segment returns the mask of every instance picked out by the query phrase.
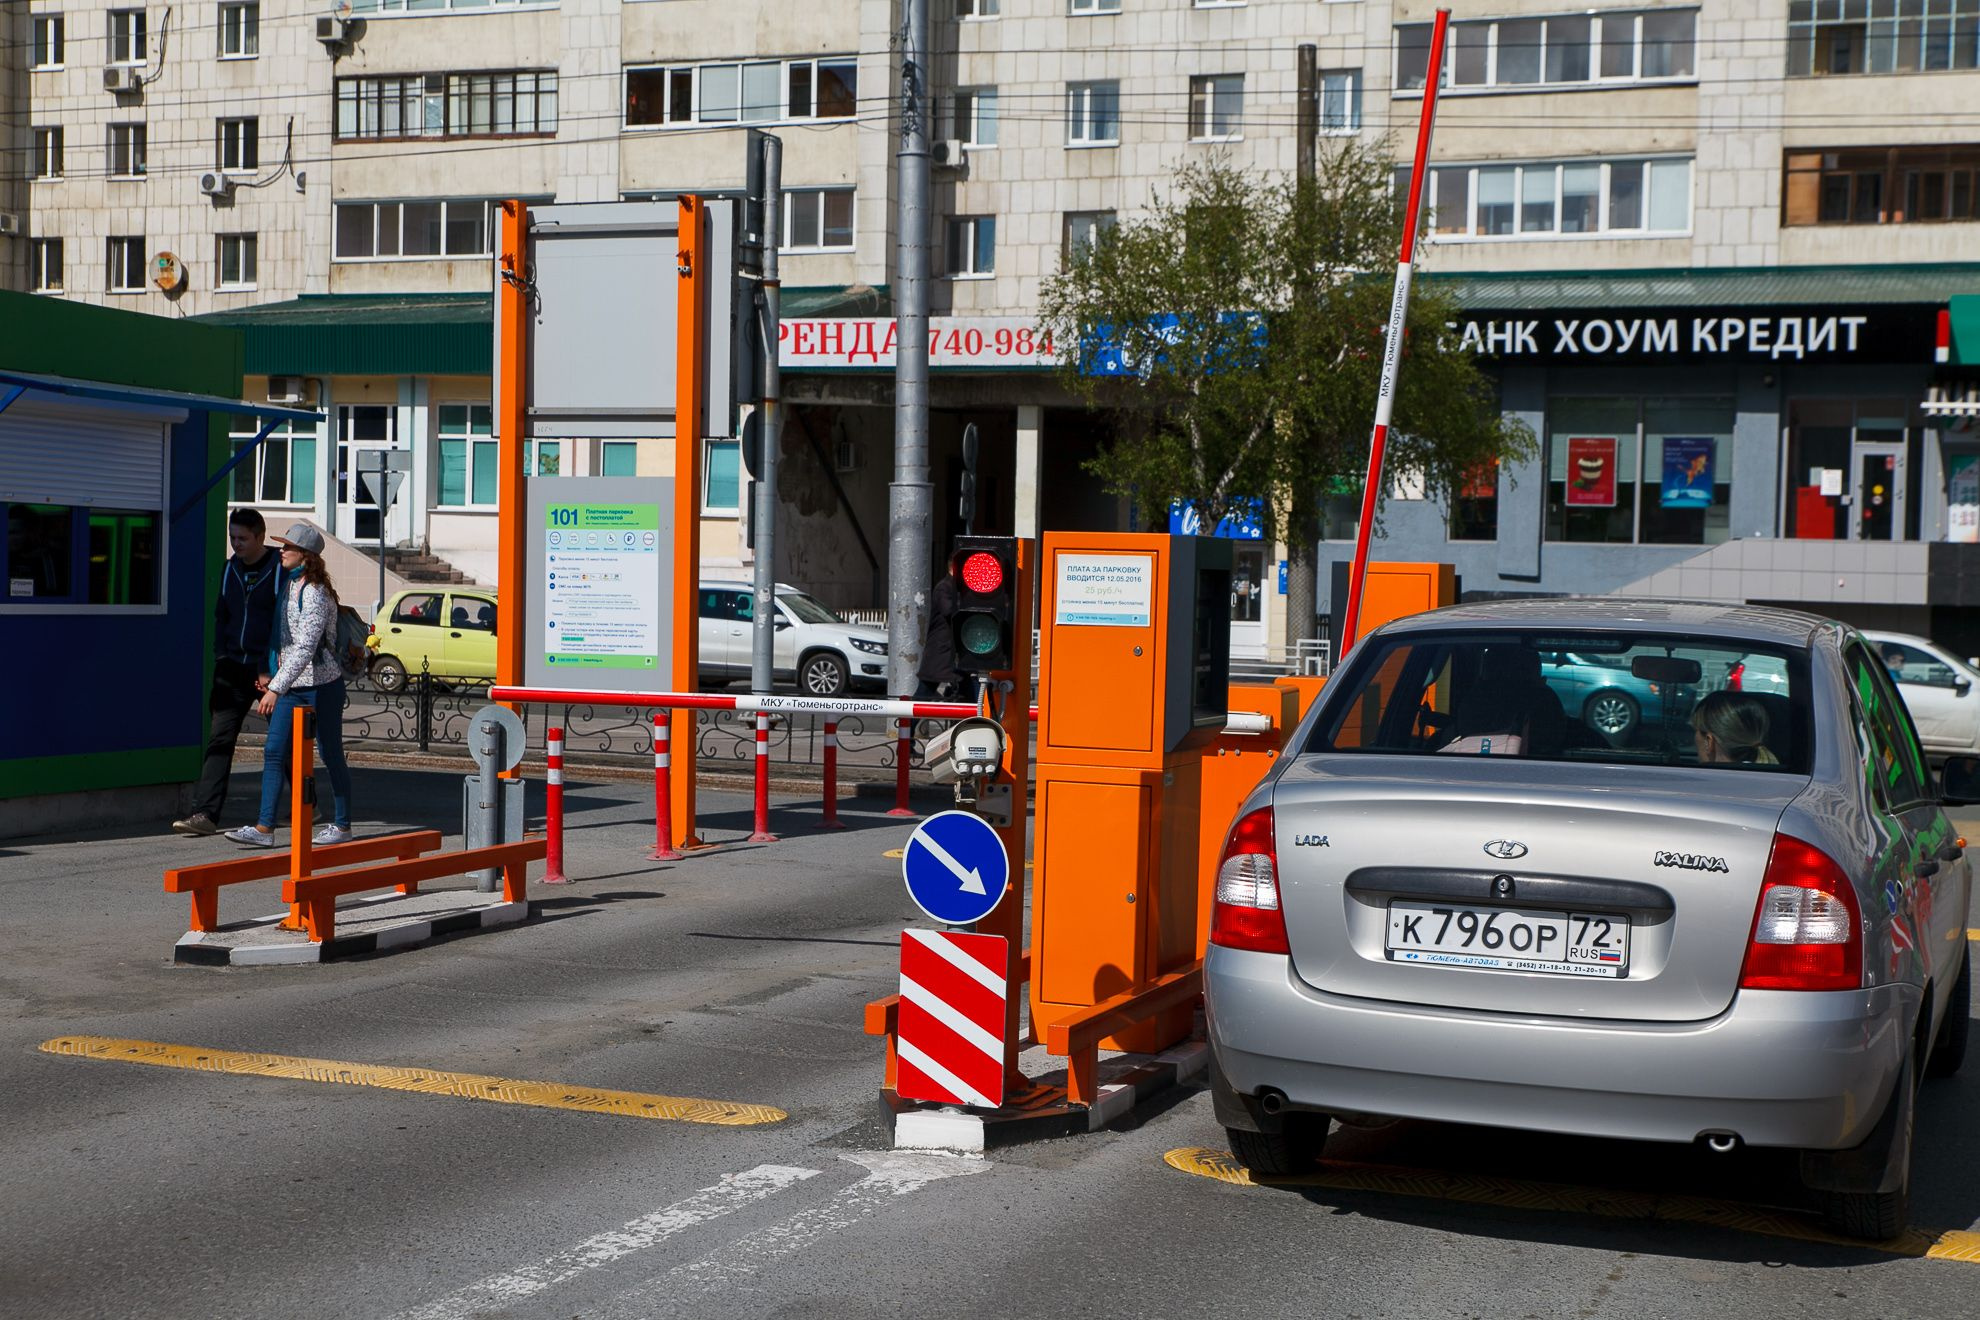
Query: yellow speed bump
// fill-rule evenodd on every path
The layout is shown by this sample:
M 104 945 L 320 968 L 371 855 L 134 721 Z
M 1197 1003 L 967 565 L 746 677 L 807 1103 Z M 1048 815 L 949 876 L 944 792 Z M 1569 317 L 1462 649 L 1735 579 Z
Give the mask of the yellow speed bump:
M 1686 1222 L 1753 1233 L 1885 1252 L 1890 1254 L 1980 1263 L 1980 1232 L 1911 1230 L 1891 1242 L 1873 1243 L 1831 1234 L 1809 1218 L 1739 1203 L 1698 1197 L 1609 1189 L 1335 1161 L 1321 1161 L 1313 1174 L 1257 1181 L 1233 1155 L 1222 1150 L 1194 1147 L 1168 1151 L 1164 1161 L 1180 1171 L 1233 1184 L 1293 1188 L 1313 1187 L 1435 1199 L 1462 1203 L 1613 1218 Z
M 725 1101 L 677 1097 L 410 1067 L 368 1064 L 90 1036 L 64 1036 L 42 1042 L 41 1052 L 98 1060 L 146 1064 L 199 1071 L 373 1087 L 492 1102 L 713 1125 L 748 1126 L 782 1122 L 788 1113 L 770 1106 Z

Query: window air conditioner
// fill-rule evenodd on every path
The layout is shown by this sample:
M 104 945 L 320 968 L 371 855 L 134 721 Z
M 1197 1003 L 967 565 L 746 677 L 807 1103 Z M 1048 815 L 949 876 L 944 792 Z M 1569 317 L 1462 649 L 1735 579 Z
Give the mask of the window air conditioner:
M 305 403 L 304 378 L 298 375 L 272 375 L 268 377 L 267 401 L 271 403 L 299 405 Z
M 315 21 L 315 39 L 333 51 L 344 44 L 348 39 L 349 24 L 347 19 L 334 16 L 320 16 Z
M 128 93 L 141 91 L 142 86 L 143 70 L 137 66 L 125 65 L 110 65 L 103 68 L 103 85 L 105 89 L 114 93 Z
M 199 181 L 200 192 L 205 196 L 217 198 L 225 198 L 231 196 L 235 186 L 234 181 L 226 176 L 216 172 L 206 172 L 201 174 Z
M 931 164 L 937 168 L 958 169 L 966 164 L 963 141 L 959 139 L 949 139 L 935 142 L 931 148 Z
M 0 236 L 18 236 L 21 228 L 19 214 L 7 212 L 0 212 Z

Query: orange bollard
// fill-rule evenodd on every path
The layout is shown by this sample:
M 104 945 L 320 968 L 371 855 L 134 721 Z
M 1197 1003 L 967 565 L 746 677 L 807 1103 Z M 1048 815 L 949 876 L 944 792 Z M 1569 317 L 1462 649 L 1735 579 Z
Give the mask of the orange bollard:
M 823 814 L 819 828 L 830 830 L 845 829 L 844 823 L 839 820 L 836 806 L 837 794 L 836 768 L 837 764 L 837 720 L 829 719 L 824 723 L 823 804 Z
M 903 718 L 898 725 L 897 760 L 897 790 L 895 807 L 888 812 L 888 816 L 903 817 L 916 815 L 909 805 L 909 780 L 912 745 L 913 719 Z
M 672 847 L 670 744 L 671 711 L 661 710 L 654 715 L 654 747 L 656 826 L 656 842 L 649 859 L 667 861 L 680 860 L 684 855 Z
M 553 725 L 547 729 L 546 814 L 546 834 L 547 838 L 545 884 L 567 884 L 563 866 L 563 749 L 564 729 Z
M 312 707 L 298 706 L 292 710 L 291 787 L 291 826 L 290 879 L 297 882 L 310 874 L 310 850 L 312 845 L 314 789 L 313 781 L 315 712 Z M 291 903 L 289 915 L 280 925 L 283 929 L 300 931 L 306 929 L 302 903 Z
M 769 831 L 768 815 L 769 803 L 768 780 L 768 715 L 759 712 L 755 718 L 754 831 L 750 837 L 749 842 L 777 842 L 777 837 Z

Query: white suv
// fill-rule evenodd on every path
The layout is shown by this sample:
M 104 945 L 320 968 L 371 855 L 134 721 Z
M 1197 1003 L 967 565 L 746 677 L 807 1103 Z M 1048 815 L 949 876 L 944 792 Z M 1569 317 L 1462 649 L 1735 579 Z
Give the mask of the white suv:
M 831 697 L 843 695 L 852 688 L 884 688 L 887 668 L 887 637 L 884 629 L 846 622 L 815 598 L 785 584 L 777 584 L 772 668 L 777 681 L 794 681 L 807 696 Z M 753 584 L 736 581 L 710 581 L 699 584 L 699 668 L 702 681 L 713 686 L 750 678 L 755 597 Z

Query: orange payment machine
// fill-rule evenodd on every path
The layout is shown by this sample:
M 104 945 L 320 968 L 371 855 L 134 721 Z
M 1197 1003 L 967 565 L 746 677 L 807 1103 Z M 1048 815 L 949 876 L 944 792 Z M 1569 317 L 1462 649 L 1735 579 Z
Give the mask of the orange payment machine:
M 1227 723 L 1232 552 L 1229 540 L 1179 535 L 1059 532 L 1044 536 L 1039 575 L 1042 599 L 1033 894 L 1031 1010 L 1035 1030 L 1197 961 L 1199 830 L 1203 756 Z M 1193 1008 L 1184 1004 L 1102 1042 L 1103 1047 L 1144 1052 L 1158 1050 L 1189 1034 Z

